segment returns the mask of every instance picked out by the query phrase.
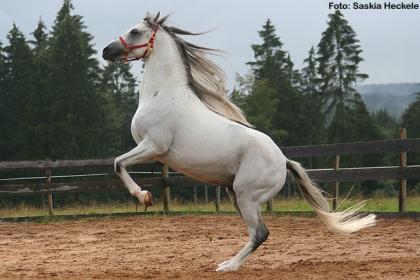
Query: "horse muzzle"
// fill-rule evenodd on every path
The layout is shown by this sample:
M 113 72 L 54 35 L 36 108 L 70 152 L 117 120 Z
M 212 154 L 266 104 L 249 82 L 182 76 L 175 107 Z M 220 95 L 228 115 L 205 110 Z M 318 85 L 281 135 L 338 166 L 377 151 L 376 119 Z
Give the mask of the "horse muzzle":
M 103 59 L 113 62 L 114 61 L 118 58 L 122 56 L 124 52 L 124 48 L 120 42 L 116 41 L 114 41 L 106 46 L 103 50 L 103 51 L 102 55 Z

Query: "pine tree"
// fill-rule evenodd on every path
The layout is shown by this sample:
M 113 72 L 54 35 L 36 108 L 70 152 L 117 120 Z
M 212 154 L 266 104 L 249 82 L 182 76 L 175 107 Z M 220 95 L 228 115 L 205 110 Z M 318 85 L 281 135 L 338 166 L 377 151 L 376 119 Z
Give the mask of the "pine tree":
M 254 52 L 255 61 L 246 63 L 251 66 L 251 68 L 256 80 L 260 80 L 267 79 L 278 91 L 285 87 L 290 87 L 291 82 L 288 78 L 290 64 L 288 58 L 288 53 L 282 49 L 283 44 L 275 33 L 275 28 L 270 19 L 268 19 L 263 26 L 262 30 L 258 32 L 262 40 L 262 44 L 256 44 L 250 45 Z
M 9 131 L 8 125 L 5 120 L 8 114 L 8 109 L 6 100 L 8 99 L 8 93 L 6 90 L 6 83 L 5 79 L 6 73 L 6 69 L 4 53 L 3 47 L 0 41 L 0 119 L 4 121 L 0 121 L 0 160 L 4 160 L 7 159 L 8 147 L 9 142 L 5 135 Z
M 46 50 L 48 42 L 48 35 L 46 31 L 46 27 L 43 21 L 40 19 L 38 22 L 37 28 L 32 33 L 34 40 L 29 41 L 33 46 L 33 51 L 36 56 L 41 54 L 40 53 Z
M 4 50 L 2 42 L 0 41 L 0 106 L 4 105 L 3 101 L 2 103 L 1 101 L 3 98 L 5 94 L 5 87 L 4 89 L 5 84 L 6 68 L 5 61 Z M 0 114 L 2 111 L 3 110 L 0 110 Z
M 304 66 L 301 71 L 301 82 L 300 89 L 302 92 L 304 97 L 304 101 L 307 105 L 307 109 L 306 114 L 310 116 L 308 119 L 308 123 L 310 123 L 308 132 L 309 138 L 308 144 L 319 144 L 323 142 L 324 135 L 325 131 L 323 114 L 322 109 L 322 99 L 320 95 L 319 89 L 317 69 L 316 54 L 315 48 L 312 46 L 309 51 L 308 56 L 304 61 Z
M 305 117 L 306 105 L 302 101 L 302 96 L 298 88 L 300 81 L 300 74 L 295 70 L 289 54 L 282 49 L 283 44 L 275 33 L 275 28 L 269 19 L 267 20 L 259 34 L 262 40 L 262 44 L 255 44 L 251 46 L 254 52 L 255 61 L 246 63 L 251 66 L 251 70 L 255 78 L 255 83 L 252 90 L 270 89 L 276 94 L 271 97 L 271 102 L 276 105 L 271 107 L 270 118 L 272 130 L 269 134 L 271 135 L 276 143 L 280 145 L 295 145 L 307 142 L 307 135 L 303 133 L 305 130 Z M 264 119 L 266 114 L 265 109 L 261 109 L 261 111 L 246 112 L 251 119 Z M 257 106 L 254 108 L 264 108 L 264 106 Z M 268 128 L 268 125 L 263 126 Z
M 0 85 L 3 85 L 4 80 L 6 71 L 5 62 L 4 51 L 2 42 L 0 40 Z M 1 86 L 0 89 L 2 88 Z
M 85 31 L 85 27 L 81 16 L 71 14 L 73 7 L 70 0 L 65 0 L 54 22 L 49 42 L 50 85 L 49 91 L 50 105 L 50 113 L 48 121 L 50 121 L 48 136 L 50 150 L 48 156 L 55 158 L 62 158 L 96 156 L 105 156 L 108 148 L 112 146 L 113 138 L 104 134 L 108 129 L 110 115 L 107 111 L 109 100 L 99 92 L 100 87 L 99 80 L 100 69 L 94 56 L 96 52 L 93 47 L 92 36 Z
M 301 78 L 303 91 L 305 94 L 317 96 L 319 95 L 319 86 L 318 82 L 316 58 L 315 48 L 312 46 L 309 51 L 308 56 L 304 61 L 304 65 L 305 65 L 302 69 L 301 74 L 302 80 Z
M 364 141 L 382 139 L 380 131 L 368 111 L 361 97 L 354 88 L 356 82 L 366 79 L 368 75 L 361 73 L 359 67 L 360 62 L 363 61 L 361 54 L 362 50 L 355 32 L 338 9 L 335 13 L 329 15 L 329 20 L 327 29 L 323 32 L 318 47 L 316 60 L 317 64 L 318 85 L 323 105 L 324 122 L 326 126 L 326 139 L 330 143 Z M 380 165 L 383 160 L 383 156 L 371 155 L 363 155 L 365 156 L 347 158 L 343 161 L 350 166 L 369 166 Z M 374 183 L 370 183 L 371 188 Z
M 31 114 L 32 92 L 31 69 L 33 61 L 32 54 L 25 37 L 14 23 L 12 28 L 7 35 L 8 43 L 4 48 L 4 63 L 2 63 L 4 67 L 4 72 L 2 90 L 2 103 L 4 110 L 2 113 L 2 120 L 3 126 L 0 130 L 0 138 L 6 143 L 0 152 L 2 157 L 5 159 L 19 158 L 26 149 L 29 144 L 27 141 L 27 133 L 30 127 L 28 126 Z
M 46 31 L 46 27 L 43 21 L 39 20 L 37 27 L 32 34 L 34 38 L 29 41 L 31 46 L 34 59 L 32 70 L 32 93 L 33 97 L 31 105 L 32 110 L 30 123 L 31 128 L 28 132 L 32 140 L 31 147 L 32 145 L 31 153 L 27 154 L 27 158 L 43 159 L 49 152 L 49 139 L 47 138 L 49 130 L 48 126 L 50 125 L 49 118 L 49 108 L 50 104 L 53 104 L 50 95 L 50 74 L 48 46 L 48 35 Z
M 366 108 L 361 97 L 354 88 L 355 83 L 368 77 L 368 75 L 360 73 L 359 68 L 359 63 L 364 60 L 360 55 L 362 51 L 354 31 L 345 19 L 339 10 L 334 13 L 329 15 L 328 27 L 322 34 L 321 42 L 319 43 L 316 61 L 319 64 L 317 68 L 319 89 L 322 99 L 324 107 L 324 112 L 328 129 L 329 141 L 342 142 L 366 140 L 379 138 L 378 127 L 375 126 L 373 121 Z
M 287 54 L 286 61 L 286 68 L 285 68 L 287 75 L 287 80 L 289 80 L 292 86 L 295 88 L 300 90 L 300 86 L 302 82 L 302 78 L 300 73 L 299 70 L 298 70 L 294 68 L 294 64 L 291 59 L 290 54 Z
M 69 16 L 70 16 L 71 12 L 74 8 L 72 2 L 71 4 L 71 0 L 63 0 L 63 4 L 57 14 L 55 21 L 55 27 L 59 24 L 57 23 L 63 22 L 66 17 Z
M 353 86 L 358 81 L 366 79 L 368 75 L 359 72 L 359 63 L 364 60 L 360 55 L 362 51 L 355 33 L 352 28 L 339 10 L 334 13 L 329 15 L 329 20 L 327 29 L 322 33 L 322 37 L 318 47 L 318 58 L 317 56 L 320 90 L 323 95 L 326 115 L 333 117 L 336 106 L 341 103 L 348 104 L 353 102 L 357 98 L 357 92 Z

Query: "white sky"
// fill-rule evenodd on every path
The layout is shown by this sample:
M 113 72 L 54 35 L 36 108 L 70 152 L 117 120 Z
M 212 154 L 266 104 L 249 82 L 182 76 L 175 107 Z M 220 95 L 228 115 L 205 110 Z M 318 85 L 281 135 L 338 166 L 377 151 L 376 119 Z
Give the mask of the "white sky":
M 260 42 L 257 32 L 269 17 L 277 28 L 277 33 L 284 45 L 284 49 L 290 52 L 293 61 L 298 68 L 302 67 L 302 62 L 311 46 L 319 42 L 321 33 L 326 29 L 327 14 L 334 11 L 328 9 L 329 1 L 301 0 L 213 0 L 209 1 L 197 0 L 156 0 L 152 1 L 140 0 L 73 0 L 74 13 L 82 15 L 88 31 L 92 33 L 99 58 L 102 49 L 109 41 L 143 18 L 146 11 L 154 12 L 159 11 L 163 14 L 172 13 L 170 22 L 185 29 L 198 32 L 214 29 L 211 33 L 192 39 L 202 45 L 222 49 L 228 53 L 227 59 L 217 59 L 228 75 L 230 87 L 234 82 L 235 72 L 243 74 L 249 69 L 244 63 L 253 59 L 251 44 Z M 361 70 L 371 76 L 364 83 L 420 82 L 420 10 L 369 10 L 365 11 L 345 10 L 344 15 L 356 32 L 363 49 L 362 55 L 365 60 L 361 65 Z M 63 1 L 58 0 L 0 0 L 0 41 L 5 44 L 6 36 L 13 22 L 28 36 L 35 28 L 40 16 L 50 28 Z M 135 72 L 139 72 L 140 66 L 136 65 Z M 343 4 L 353 2 L 342 0 Z

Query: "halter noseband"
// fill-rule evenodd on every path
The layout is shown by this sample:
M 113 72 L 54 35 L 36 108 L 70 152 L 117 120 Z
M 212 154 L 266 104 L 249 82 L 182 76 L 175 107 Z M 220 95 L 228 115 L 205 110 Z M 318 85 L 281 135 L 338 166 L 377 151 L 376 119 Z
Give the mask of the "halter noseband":
M 151 36 L 148 41 L 147 43 L 136 45 L 129 45 L 120 35 L 119 39 L 123 45 L 124 46 L 123 61 L 126 63 L 137 60 L 143 59 L 150 54 L 150 53 L 153 49 L 156 34 L 158 30 L 157 26 L 152 32 Z M 142 55 L 138 57 L 132 58 L 129 59 L 128 56 L 131 51 L 140 48 L 146 48 L 146 49 Z

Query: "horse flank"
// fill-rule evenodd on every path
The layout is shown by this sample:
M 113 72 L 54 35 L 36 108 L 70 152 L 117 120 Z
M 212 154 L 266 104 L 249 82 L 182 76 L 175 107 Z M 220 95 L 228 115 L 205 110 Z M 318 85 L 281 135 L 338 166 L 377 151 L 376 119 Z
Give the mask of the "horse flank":
M 196 36 L 204 33 L 194 33 L 175 27 L 164 25 L 169 15 L 159 19 L 159 12 L 155 17 L 149 14 L 143 20 L 154 29 L 159 26 L 169 34 L 170 34 L 176 43 L 181 55 L 187 75 L 188 82 L 190 87 L 203 103 L 211 110 L 229 119 L 249 127 L 253 127 L 247 120 L 242 110 L 230 101 L 227 94 L 226 83 L 226 76 L 223 70 L 211 60 L 206 57 L 206 54 L 217 54 L 221 52 L 220 50 L 199 46 L 191 43 L 179 37 L 178 35 L 187 35 Z

